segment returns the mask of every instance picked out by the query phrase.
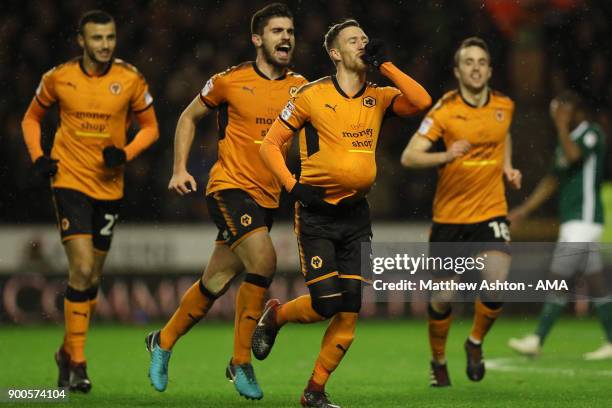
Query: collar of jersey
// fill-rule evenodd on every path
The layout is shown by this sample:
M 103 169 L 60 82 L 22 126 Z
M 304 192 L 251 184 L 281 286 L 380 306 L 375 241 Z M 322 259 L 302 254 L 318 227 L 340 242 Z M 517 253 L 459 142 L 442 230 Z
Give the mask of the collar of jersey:
M 81 56 L 78 60 L 79 66 L 81 70 L 86 76 L 91 77 L 101 77 L 107 74 L 110 70 L 113 64 L 114 60 L 109 62 L 107 66 L 103 72 L 99 75 L 90 75 L 86 70 L 83 64 L 83 59 Z
M 472 108 L 478 109 L 479 107 L 467 101 L 463 96 L 460 89 L 458 89 L 458 92 L 463 102 L 467 105 Z M 491 90 L 489 89 L 487 93 L 486 101 L 485 102 L 481 107 L 481 108 L 486 106 L 489 104 L 491 95 Z
M 275 79 L 271 79 L 260 70 L 259 69 L 257 66 L 255 61 L 253 61 L 252 64 L 253 68 L 258 75 L 267 80 L 283 80 L 286 78 L 287 74 L 286 70 L 285 73 L 281 76 Z
M 358 98 L 363 95 L 366 89 L 368 84 L 367 81 L 366 81 L 361 89 L 352 97 L 348 96 L 342 89 L 339 84 L 337 80 L 336 75 L 332 75 L 331 78 L 335 88 L 336 88 L 337 92 L 341 94 L 344 97 L 348 99 L 353 99 Z

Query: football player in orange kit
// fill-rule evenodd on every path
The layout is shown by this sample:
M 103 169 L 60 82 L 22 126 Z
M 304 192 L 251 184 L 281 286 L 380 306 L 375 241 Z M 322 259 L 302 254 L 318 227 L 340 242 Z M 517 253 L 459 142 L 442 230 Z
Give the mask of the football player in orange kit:
M 272 126 L 260 149 L 264 161 L 289 193 L 296 197 L 295 230 L 297 236 L 302 273 L 310 293 L 283 304 L 275 299 L 269 301 L 253 336 L 253 353 L 259 359 L 267 358 L 281 327 L 288 322 L 309 323 L 330 319 L 312 375 L 301 397 L 301 405 L 309 407 L 338 407 L 330 402 L 325 391 L 325 385 L 351 345 L 361 304 L 362 283 L 366 278 L 361 275 L 361 244 L 370 245 L 372 233 L 368 202 L 365 197 L 374 182 L 376 175 L 375 151 L 383 118 L 389 115 L 407 116 L 426 109 L 432 101 L 426 90 L 390 62 L 380 41 L 370 41 L 356 20 L 347 20 L 331 27 L 325 37 L 325 48 L 336 68 L 336 73 L 301 87 Z M 300 138 L 301 174 L 297 181 L 288 169 L 282 153 L 282 146 L 289 141 L 297 130 L 304 128 Z M 366 81 L 367 64 L 377 68 L 398 87 L 379 87 Z
M 69 263 L 69 278 L 64 300 L 65 334 L 63 343 L 55 355 L 59 373 L 58 386 L 87 393 L 91 388 L 84 350 L 90 320 L 95 308 L 100 277 L 118 217 L 124 187 L 123 182 L 124 165 L 152 144 L 158 137 L 158 128 L 152 100 L 145 80 L 135 67 L 114 57 L 116 42 L 116 29 L 113 17 L 103 11 L 93 10 L 84 14 L 79 22 L 78 41 L 83 50 L 82 56 L 60 65 L 45 73 L 22 122 L 23 135 L 36 173 L 46 178 L 50 178 L 59 229 Z M 41 148 L 41 123 L 49 107 L 55 103 L 59 104 L 60 120 L 50 155 Z M 130 114 L 134 115 L 140 127 L 132 142 L 127 143 L 126 136 Z
M 151 356 L 149 375 L 153 387 L 160 392 L 166 389 L 168 381 L 168 366 L 173 346 L 194 325 L 202 319 L 218 297 L 223 294 L 233 279 L 246 270 L 246 275 L 237 293 L 234 335 L 234 351 L 225 373 L 233 383 L 239 394 L 249 399 L 261 399 L 263 394 L 251 365 L 251 337 L 256 324 L 262 313 L 266 293 L 276 269 L 276 253 L 269 235 L 274 213 L 279 204 L 281 185 L 265 166 L 259 155 L 259 146 L 271 123 L 298 87 L 307 82 L 305 78 L 288 69 L 295 45 L 293 15 L 285 4 L 273 3 L 256 12 L 251 19 L 252 42 L 257 52 L 256 61 L 242 63 L 212 77 L 181 115 L 176 128 L 173 174 L 168 188 L 181 195 L 196 191 L 196 180 L 187 172 L 187 160 L 198 120 L 217 109 L 219 148 L 218 159 L 210 172 L 206 193 L 209 212 L 219 230 L 215 247 L 202 276 L 184 295 L 178 309 L 162 329 L 149 334 L 146 340 Z
M 509 131 L 515 106 L 511 99 L 489 88 L 488 83 L 492 73 L 488 48 L 483 39 L 472 37 L 463 41 L 455 54 L 454 73 L 459 85 L 458 89 L 445 94 L 432 108 L 402 154 L 401 162 L 405 167 L 420 168 L 439 166 L 439 174 L 433 207 L 433 223 L 430 236 L 430 256 L 435 256 L 442 249 L 434 243 L 449 242 L 469 242 L 479 247 L 470 256 L 482 256 L 486 259 L 482 276 L 488 281 L 505 280 L 509 270 L 511 259 L 508 246 L 510 239 L 507 218 L 507 205 L 505 196 L 504 179 L 514 188 L 521 188 L 521 172 L 512 166 L 511 138 Z M 497 292 L 482 290 L 476 303 L 472 330 L 464 345 L 467 356 L 467 377 L 473 381 L 481 381 L 485 373 L 482 351 L 482 340 L 503 308 Z M 446 365 L 445 346 L 452 319 L 452 312 L 447 293 L 430 298 L 428 328 L 432 353 L 431 370 L 431 385 L 437 387 L 450 386 L 450 380 Z M 437 271 L 434 277 L 441 280 L 456 279 L 459 275 Z M 429 151 L 437 141 L 444 141 L 447 150 L 440 152 Z

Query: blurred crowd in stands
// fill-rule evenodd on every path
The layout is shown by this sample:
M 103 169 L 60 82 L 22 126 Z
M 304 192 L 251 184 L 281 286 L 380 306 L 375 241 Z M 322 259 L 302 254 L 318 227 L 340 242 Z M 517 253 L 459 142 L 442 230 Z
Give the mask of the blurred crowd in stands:
M 268 2 L 259 0 L 115 1 L 70 0 L 38 1 L 3 0 L 0 5 L 0 190 L 0 223 L 52 222 L 54 218 L 48 185 L 32 181 L 29 158 L 21 134 L 20 122 L 44 71 L 82 53 L 76 42 L 76 27 L 80 14 L 89 9 L 102 8 L 115 16 L 118 30 L 117 56 L 137 66 L 147 79 L 153 94 L 161 132 L 159 143 L 127 166 L 125 200 L 122 217 L 126 222 L 200 222 L 209 218 L 202 195 L 209 170 L 216 159 L 216 121 L 211 116 L 200 123 L 188 167 L 200 184 L 198 193 L 178 198 L 166 190 L 171 175 L 174 129 L 178 116 L 212 74 L 254 57 L 249 28 L 251 14 Z M 525 191 L 510 193 L 510 204 L 520 201 L 547 169 L 556 140 L 548 115 L 549 99 L 566 86 L 582 93 L 609 135 L 612 91 L 610 46 L 612 2 L 604 0 L 401 0 L 397 1 L 317 0 L 313 1 L 288 1 L 295 15 L 297 42 L 293 68 L 311 80 L 330 74 L 334 69 L 321 44 L 328 26 L 347 16 L 358 19 L 370 37 L 383 38 L 394 63 L 423 84 L 435 100 L 455 86 L 452 70 L 453 53 L 461 40 L 470 35 L 481 35 L 490 45 L 494 70 L 492 86 L 513 98 L 517 105 L 513 128 L 515 165 L 523 171 Z M 378 149 L 378 180 L 369 197 L 375 220 L 425 220 L 429 217 L 436 171 L 407 171 L 398 164 L 401 151 L 418 126 L 420 117 L 406 121 L 395 119 L 386 122 Z M 57 122 L 56 107 L 47 116 L 43 128 L 45 146 L 49 148 Z M 284 197 L 282 213 L 289 215 L 290 200 Z M 388 84 L 377 72 L 370 79 L 380 84 Z

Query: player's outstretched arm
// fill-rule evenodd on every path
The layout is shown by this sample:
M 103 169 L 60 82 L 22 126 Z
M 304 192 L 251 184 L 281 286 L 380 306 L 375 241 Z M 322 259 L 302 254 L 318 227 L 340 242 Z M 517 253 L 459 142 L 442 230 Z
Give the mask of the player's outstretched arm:
M 408 116 L 420 111 L 424 110 L 430 106 L 432 102 L 431 97 L 425 89 L 416 81 L 396 67 L 389 59 L 384 42 L 379 39 L 372 39 L 366 45 L 362 59 L 368 64 L 380 70 L 380 72 L 392 81 L 402 93 L 395 101 L 393 107 L 393 112 L 399 116 Z
M 432 99 L 428 92 L 419 83 L 396 67 L 392 62 L 385 62 L 380 67 L 380 72 L 392 81 L 402 93 L 395 101 L 393 105 L 393 112 L 399 116 L 408 116 L 426 109 L 431 105 Z
M 529 216 L 532 212 L 538 208 L 552 196 L 558 187 L 558 180 L 553 174 L 548 174 L 540 181 L 532 193 L 527 197 L 523 203 L 509 212 L 508 219 L 512 224 L 517 224 Z
M 135 115 L 138 122 L 140 129 L 130 144 L 129 144 L 124 148 L 126 155 L 126 160 L 130 161 L 153 144 L 159 137 L 159 130 L 155 112 L 155 111 L 152 105 L 147 109 Z
M 289 129 L 277 118 L 267 133 L 260 148 L 260 154 L 264 163 L 270 170 L 281 182 L 287 191 L 290 192 L 296 184 L 296 180 L 289 170 L 285 162 L 285 158 L 283 154 L 283 146 L 290 141 L 294 134 L 293 130 Z
M 173 174 L 168 186 L 168 189 L 182 195 L 189 193 L 197 190 L 197 185 L 195 179 L 187 172 L 187 161 L 194 136 L 197 122 L 203 117 L 211 111 L 200 101 L 199 94 L 193 100 L 188 107 L 184 110 L 179 118 L 175 132 L 174 147 L 174 155 Z
M 448 163 L 465 154 L 470 149 L 471 145 L 465 140 L 460 140 L 453 143 L 446 152 L 429 152 L 433 144 L 428 138 L 418 133 L 415 133 L 401 155 L 401 165 L 408 168 L 423 168 L 434 167 Z

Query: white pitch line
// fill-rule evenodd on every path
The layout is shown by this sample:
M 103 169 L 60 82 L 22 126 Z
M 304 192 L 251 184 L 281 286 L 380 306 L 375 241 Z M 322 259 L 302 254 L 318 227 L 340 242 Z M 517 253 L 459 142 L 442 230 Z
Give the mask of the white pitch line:
M 561 368 L 538 367 L 534 366 L 523 366 L 513 365 L 521 360 L 514 358 L 499 358 L 495 359 L 485 359 L 485 364 L 487 369 L 495 371 L 508 372 L 524 372 L 540 374 L 553 374 L 573 377 L 577 375 L 593 375 L 607 377 L 612 377 L 612 370 L 593 370 L 583 369 Z

